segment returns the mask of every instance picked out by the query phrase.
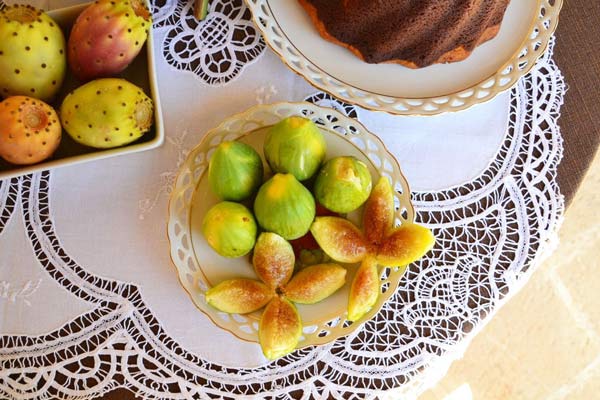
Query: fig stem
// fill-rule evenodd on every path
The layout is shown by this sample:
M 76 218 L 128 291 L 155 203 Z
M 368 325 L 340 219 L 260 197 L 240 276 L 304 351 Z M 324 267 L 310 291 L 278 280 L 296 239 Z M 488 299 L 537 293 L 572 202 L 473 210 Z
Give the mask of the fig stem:
M 209 0 L 195 0 L 194 10 L 194 14 L 196 18 L 200 21 L 205 19 L 208 13 L 208 6 Z

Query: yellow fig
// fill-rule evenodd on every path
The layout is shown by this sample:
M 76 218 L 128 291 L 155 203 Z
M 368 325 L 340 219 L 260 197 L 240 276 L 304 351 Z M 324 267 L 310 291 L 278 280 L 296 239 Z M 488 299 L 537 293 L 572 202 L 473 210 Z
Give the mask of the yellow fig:
M 387 177 L 381 177 L 373 189 L 364 207 L 363 227 L 366 239 L 369 244 L 376 246 L 380 244 L 382 240 L 393 227 L 394 219 L 394 207 L 393 190 Z
M 260 320 L 259 327 L 259 340 L 263 353 L 267 358 L 272 360 L 283 356 L 293 351 L 296 347 L 302 333 L 302 322 L 295 306 L 289 301 L 279 296 L 275 296 L 269 303 L 265 309 Z
M 207 291 L 205 295 L 208 304 L 223 312 L 242 314 L 253 312 L 265 306 L 274 297 L 274 291 L 264 284 L 255 280 L 247 279 L 230 279 L 222 282 Z
M 345 284 L 346 269 L 337 264 L 320 264 L 308 267 L 298 272 L 286 286 L 282 290 L 285 297 L 295 303 L 306 304 L 314 304 L 330 296 Z
M 271 232 L 262 232 L 259 237 L 254 248 L 253 263 L 255 271 L 260 279 L 272 288 L 277 288 L 287 283 L 291 277 L 294 270 L 295 258 L 293 249 L 290 243 L 280 236 Z
M 363 261 L 357 271 L 353 280 L 349 296 L 348 309 L 348 320 L 352 321 L 356 321 L 369 311 L 376 302 L 380 291 L 380 281 L 377 261 L 372 257 L 368 256 Z
M 361 231 L 353 224 L 349 221 L 345 219 L 337 217 L 317 217 L 311 227 L 311 232 L 319 245 L 325 253 L 335 261 L 346 263 L 353 263 L 361 261 L 364 257 L 367 251 L 365 240 Z
M 381 265 L 388 266 L 403 266 L 411 263 L 419 259 L 434 247 L 435 241 L 433 234 L 428 228 L 415 224 L 409 224 L 403 225 L 396 229 L 387 237 L 383 241 L 379 247 L 377 256 L 377 260 Z

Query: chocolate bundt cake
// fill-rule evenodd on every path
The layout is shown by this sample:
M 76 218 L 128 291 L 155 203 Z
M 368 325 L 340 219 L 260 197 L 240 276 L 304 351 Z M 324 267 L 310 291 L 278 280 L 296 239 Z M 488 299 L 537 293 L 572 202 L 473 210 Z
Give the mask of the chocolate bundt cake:
M 501 23 L 510 0 L 303 0 L 299 0 L 310 16 L 320 33 L 324 38 L 347 48 L 368 63 L 398 63 L 411 68 L 421 68 L 436 63 L 443 63 L 460 61 L 468 57 L 476 46 L 495 37 L 499 31 Z

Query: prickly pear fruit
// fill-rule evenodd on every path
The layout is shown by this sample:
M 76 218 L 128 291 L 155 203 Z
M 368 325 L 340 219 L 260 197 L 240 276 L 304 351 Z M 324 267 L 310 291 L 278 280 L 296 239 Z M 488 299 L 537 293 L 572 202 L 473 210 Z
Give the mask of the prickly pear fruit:
M 151 24 L 151 14 L 142 0 L 99 0 L 92 4 L 79 15 L 70 33 L 68 45 L 68 56 L 69 64 L 75 76 L 82 80 L 86 80 L 118 74 L 126 68 L 139 53 L 147 37 Z
M 246 207 L 238 203 L 230 202 L 221 202 L 211 208 L 204 217 L 202 225 L 202 232 L 208 243 L 217 253 L 225 257 L 233 258 L 242 256 L 250 252 L 255 245 L 257 230 L 256 223 L 252 214 Z
M 253 261 L 254 268 L 259 278 L 272 288 L 278 288 L 288 282 L 294 272 L 295 256 L 292 247 L 283 237 L 271 232 L 262 232 L 259 237 L 254 248 Z
M 364 163 L 354 157 L 348 156 L 340 156 L 327 161 L 325 165 L 321 168 L 317 176 L 314 187 L 314 192 L 316 200 L 328 209 L 338 213 L 348 213 L 360 207 L 368 198 L 371 191 L 372 183 L 371 176 L 367 167 Z
M 255 199 L 254 206 L 254 211 L 258 222 L 264 230 L 274 232 L 288 240 L 300 238 L 307 233 L 315 216 L 316 208 L 314 199 L 309 191 L 291 174 L 276 174 L 261 186 Z
M 258 153 L 250 146 L 241 142 L 233 141 L 226 141 L 218 145 L 210 159 L 208 173 L 209 182 L 212 190 L 218 197 L 224 200 L 237 201 L 242 201 L 253 195 L 262 183 L 263 175 L 263 168 L 262 161 Z
M 17 164 L 31 164 L 39 162 L 51 156 L 58 146 L 61 139 L 61 128 L 58 116 L 54 109 L 47 104 L 39 100 L 23 96 L 12 96 L 0 102 L 0 156 L 10 163 Z
M 274 291 L 262 283 L 255 280 L 247 279 L 230 279 L 222 282 L 208 290 L 205 295 L 207 303 L 221 311 L 228 313 L 246 314 L 257 310 L 265 306 L 274 296 Z
M 348 321 L 355 321 L 359 319 L 371 309 L 378 299 L 380 288 L 380 280 L 378 270 L 378 262 L 372 257 L 368 255 L 363 261 L 357 271 L 352 283 L 349 296 L 348 309 Z
M 320 264 L 318 265 L 313 265 L 303 269 L 295 275 L 292 279 L 283 289 L 283 294 L 291 301 L 302 304 L 314 304 L 330 296 L 345 284 L 346 269 L 337 264 Z
M 76 89 L 65 98 L 61 106 L 60 112 L 61 120 L 66 131 L 75 141 L 88 146 L 99 148 L 110 148 L 127 144 L 137 139 L 151 128 L 153 117 L 153 107 L 151 99 L 145 95 L 142 89 L 123 79 L 108 78 L 92 81 Z
M 46 14 L 42 11 L 27 5 L 12 5 L 0 11 L 0 95 L 5 98 L 16 95 L 30 96 L 46 101 L 50 101 L 61 87 L 66 71 L 66 52 L 64 36 L 59 26 Z
M 290 302 L 284 298 L 276 296 L 267 305 L 263 313 L 259 323 L 259 340 L 263 353 L 267 358 L 272 360 L 283 356 L 291 352 L 296 348 L 302 332 L 302 324 L 300 316 L 295 306 Z
M 293 116 L 284 119 L 271 128 L 265 139 L 264 148 L 265 158 L 273 171 L 281 173 L 289 173 L 293 175 L 300 181 L 307 180 L 317 172 L 326 155 L 326 142 L 319 128 L 311 120 L 301 117 Z

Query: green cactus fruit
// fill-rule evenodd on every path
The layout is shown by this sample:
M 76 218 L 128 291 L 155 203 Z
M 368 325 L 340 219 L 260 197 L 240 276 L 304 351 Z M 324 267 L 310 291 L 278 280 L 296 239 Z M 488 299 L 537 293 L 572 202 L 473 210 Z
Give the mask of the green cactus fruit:
M 337 213 L 348 213 L 358 208 L 368 199 L 372 186 L 372 179 L 367 167 L 364 163 L 353 157 L 347 156 L 332 158 L 322 167 L 317 176 L 314 187 L 314 194 L 318 202 L 328 209 Z
M 212 155 L 209 163 L 208 176 L 210 185 L 214 193 L 220 198 L 224 200 L 237 201 L 242 201 L 253 195 L 262 183 L 263 175 L 263 167 L 261 158 L 253 148 L 244 143 L 227 141 L 220 144 L 216 149 Z
M 276 174 L 260 187 L 254 203 L 254 210 L 258 223 L 264 230 L 276 233 L 287 240 L 298 239 L 308 232 L 315 217 L 315 202 L 311 193 L 291 174 Z
M 97 148 L 110 148 L 120 146 L 135 141 L 151 128 L 153 117 L 153 105 L 151 99 L 145 95 L 142 89 L 123 79 L 107 78 L 92 81 L 76 89 L 65 98 L 61 106 L 60 114 L 63 127 L 74 140 L 82 144 Z
M 72 28 L 69 38 L 68 47 L 68 56 L 69 64 L 75 76 L 82 80 L 86 80 L 115 75 L 124 70 L 140 52 L 147 38 L 152 23 L 151 14 L 142 0 L 98 0 L 86 8 L 78 17 Z
M 46 101 L 52 100 L 62 85 L 66 70 L 66 49 L 64 35 L 57 23 L 42 11 L 27 5 L 12 5 L 0 11 L 0 95 L 5 98 L 16 95 L 22 95 L 36 98 Z
M 257 226 L 254 218 L 251 212 L 244 206 L 237 203 L 225 201 L 217 204 L 210 209 L 205 216 L 202 225 L 202 232 L 209 245 L 219 254 L 225 257 L 234 258 L 248 254 L 254 246 L 257 234 Z
M 326 142 L 318 127 L 311 120 L 301 117 L 293 116 L 284 119 L 270 129 L 264 142 L 264 154 L 267 161 L 272 170 L 279 173 L 289 173 L 293 175 L 300 181 L 307 180 L 317 172 L 326 155 Z
M 33 98 L 22 96 L 12 96 L 0 102 L 0 157 L 13 164 L 33 164 L 44 160 L 52 155 L 60 143 L 61 137 L 61 128 L 58 116 L 52 107 L 41 101 Z

